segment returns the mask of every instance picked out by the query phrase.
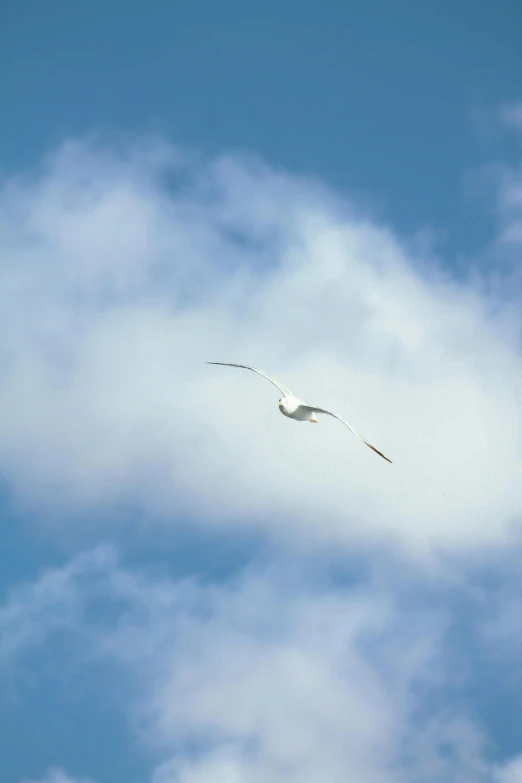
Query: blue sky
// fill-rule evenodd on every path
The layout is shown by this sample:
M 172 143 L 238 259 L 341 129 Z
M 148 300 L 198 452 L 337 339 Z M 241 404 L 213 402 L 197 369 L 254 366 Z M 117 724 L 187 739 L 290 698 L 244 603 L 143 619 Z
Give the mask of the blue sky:
M 382 2 L 268 2 L 254 6 L 238 2 L 144 3 L 112 1 L 81 6 L 58 0 L 49 6 L 33 2 L 6 4 L 3 11 L 1 88 L 5 110 L 0 139 L 3 167 L 11 171 L 28 164 L 67 137 L 91 131 L 133 133 L 159 129 L 180 143 L 214 155 L 226 149 L 249 149 L 292 171 L 312 174 L 366 198 L 401 231 L 416 232 L 423 224 L 442 232 L 452 251 L 466 252 L 479 232 L 475 212 L 462 196 L 462 174 L 498 152 L 491 114 L 499 103 L 518 101 L 522 74 L 519 40 L 522 12 L 516 0 L 504 0 L 499 4 L 461 0 L 446 9 L 422 6 L 410 0 Z
M 7 783 L 308 783 L 315 781 L 514 783 L 522 782 L 522 638 L 519 619 L 522 467 L 520 252 L 522 241 L 522 64 L 519 3 L 456 3 L 444 10 L 415 3 L 220 3 L 124 3 L 9 3 L 0 13 L 0 93 L 4 109 L 0 132 L 0 479 L 0 722 L 2 778 Z M 332 419 L 312 428 L 282 419 L 269 384 L 249 373 L 204 365 L 205 361 L 243 362 L 261 367 L 310 400 L 338 411 L 395 460 L 385 464 Z

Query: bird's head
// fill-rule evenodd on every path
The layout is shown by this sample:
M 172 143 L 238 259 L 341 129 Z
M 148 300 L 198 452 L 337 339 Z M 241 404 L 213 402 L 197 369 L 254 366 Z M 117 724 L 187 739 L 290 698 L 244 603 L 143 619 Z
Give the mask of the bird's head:
M 278 403 L 279 405 L 280 410 L 284 410 L 287 399 L 288 398 L 284 397 L 280 399 Z

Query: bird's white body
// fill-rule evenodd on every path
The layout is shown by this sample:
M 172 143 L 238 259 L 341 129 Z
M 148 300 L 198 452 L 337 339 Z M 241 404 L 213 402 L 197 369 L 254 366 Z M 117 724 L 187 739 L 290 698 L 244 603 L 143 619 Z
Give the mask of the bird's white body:
M 279 401 L 279 408 L 282 414 L 297 421 L 307 421 L 313 423 L 318 423 L 317 413 L 325 414 L 338 420 L 371 449 L 387 461 L 392 461 L 382 453 L 340 416 L 323 408 L 308 405 L 294 395 L 288 388 L 272 377 L 260 370 L 249 366 L 237 364 L 217 362 L 207 362 L 210 364 L 235 367 L 240 368 L 247 369 L 262 376 L 267 380 L 281 392 L 283 396 Z
M 279 402 L 279 408 L 282 414 L 297 421 L 307 421 L 317 423 L 318 421 L 315 412 L 310 412 L 310 410 L 303 401 L 293 395 L 283 397 Z

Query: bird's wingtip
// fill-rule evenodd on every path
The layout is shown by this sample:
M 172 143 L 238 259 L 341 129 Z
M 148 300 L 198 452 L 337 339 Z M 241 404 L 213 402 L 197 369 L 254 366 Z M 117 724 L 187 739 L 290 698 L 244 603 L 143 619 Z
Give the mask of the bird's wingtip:
M 377 448 L 367 441 L 363 439 L 365 444 L 381 457 L 390 463 L 393 464 L 392 460 L 387 457 L 379 450 Z

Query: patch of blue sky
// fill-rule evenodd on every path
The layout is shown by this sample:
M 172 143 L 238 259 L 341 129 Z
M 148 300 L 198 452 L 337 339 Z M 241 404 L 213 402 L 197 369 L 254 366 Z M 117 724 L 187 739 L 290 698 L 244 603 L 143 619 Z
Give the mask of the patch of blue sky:
M 332 0 L 321 7 L 311 2 L 267 2 L 251 7 L 237 1 L 180 3 L 112 0 L 78 7 L 61 0 L 50 7 L 28 0 L 22 4 L 10 4 L 2 12 L 2 63 L 0 89 L 4 108 L 0 139 L 3 169 L 13 171 L 37 161 L 41 154 L 68 137 L 93 131 L 131 133 L 158 130 L 184 144 L 211 154 L 230 149 L 254 150 L 275 164 L 325 179 L 338 188 L 358 193 L 398 229 L 410 234 L 427 225 L 438 231 L 450 255 L 481 246 L 487 221 L 476 219 L 476 207 L 463 201 L 462 176 L 490 154 L 493 122 L 487 117 L 500 104 L 518 99 L 522 74 L 519 34 L 522 21 L 519 3 L 505 0 L 499 5 L 461 0 L 445 10 L 404 0 L 396 3 Z M 473 112 L 479 116 L 479 132 L 474 134 Z

